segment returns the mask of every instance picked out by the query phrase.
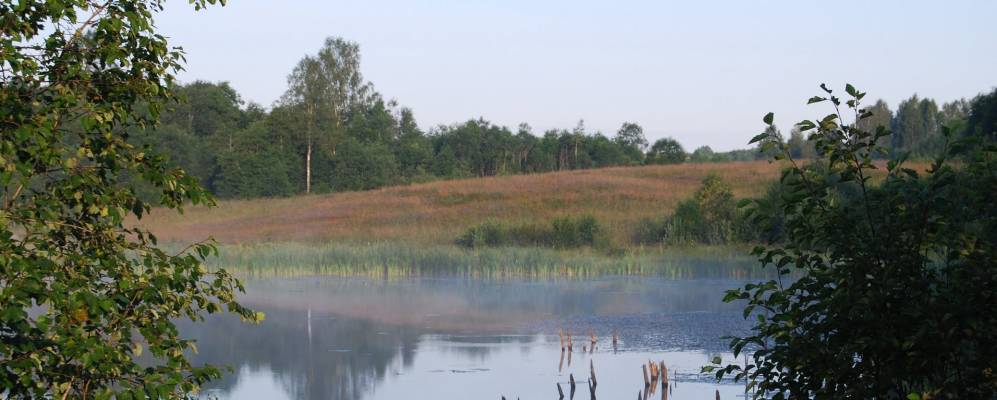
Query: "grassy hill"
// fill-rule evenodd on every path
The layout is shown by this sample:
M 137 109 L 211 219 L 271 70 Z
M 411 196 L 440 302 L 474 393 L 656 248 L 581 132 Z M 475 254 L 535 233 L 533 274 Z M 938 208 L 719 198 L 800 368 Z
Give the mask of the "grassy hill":
M 663 216 L 671 212 L 678 202 L 690 196 L 708 174 L 715 173 L 732 186 L 737 197 L 760 195 L 779 174 L 779 165 L 764 161 L 748 162 L 625 167 L 445 181 L 393 187 L 370 191 L 301 196 L 290 198 L 224 201 L 214 208 L 191 208 L 183 216 L 164 210 L 158 210 L 140 222 L 166 241 L 196 241 L 212 236 L 222 244 L 250 244 L 291 242 L 305 244 L 393 242 L 421 245 L 449 245 L 467 227 L 492 219 L 514 223 L 547 221 L 557 216 L 590 214 L 609 230 L 613 242 L 625 245 L 635 223 L 643 218 Z

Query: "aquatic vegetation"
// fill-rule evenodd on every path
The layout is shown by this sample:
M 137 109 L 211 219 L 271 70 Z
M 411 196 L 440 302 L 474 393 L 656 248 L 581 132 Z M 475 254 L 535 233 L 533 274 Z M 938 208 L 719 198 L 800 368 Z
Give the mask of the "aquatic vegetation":
M 500 247 L 476 249 L 465 249 L 454 245 L 427 246 L 398 243 L 380 242 L 376 243 L 333 243 L 322 245 L 284 243 L 219 246 L 219 256 L 208 260 L 209 267 L 222 267 L 239 275 L 264 276 L 338 275 L 379 277 L 456 276 L 491 278 L 514 277 L 541 278 L 576 278 L 611 275 L 660 276 L 678 279 L 691 278 L 756 278 L 761 277 L 753 259 L 746 257 L 744 249 L 733 247 L 705 247 L 686 249 L 658 248 L 627 252 L 617 255 L 608 255 L 588 249 L 567 250 L 531 247 Z

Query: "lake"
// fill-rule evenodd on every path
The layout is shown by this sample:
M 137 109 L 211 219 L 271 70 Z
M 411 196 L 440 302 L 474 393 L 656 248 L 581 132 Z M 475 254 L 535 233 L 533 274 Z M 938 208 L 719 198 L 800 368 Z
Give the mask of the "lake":
M 243 303 L 267 314 L 262 325 L 246 325 L 229 316 L 215 316 L 200 324 L 181 323 L 183 335 L 196 340 L 199 351 L 193 362 L 232 366 L 230 374 L 206 387 L 203 396 L 227 399 L 434 399 L 558 399 L 557 383 L 570 397 L 570 378 L 576 379 L 576 399 L 590 399 L 588 384 L 591 368 L 596 372 L 596 397 L 610 399 L 633 398 L 644 389 L 643 364 L 665 361 L 669 377 L 667 398 L 712 398 L 717 389 L 725 400 L 744 396 L 743 384 L 719 383 L 698 371 L 716 355 L 731 361 L 723 336 L 745 334 L 749 327 L 738 306 L 720 302 L 724 291 L 746 282 L 726 279 L 696 279 L 674 280 L 657 277 L 614 277 L 554 280 L 495 280 L 456 278 L 373 279 L 334 277 L 248 280 Z M 562 352 L 558 330 L 571 331 L 574 351 Z M 657 384 L 651 398 L 664 398 L 661 387 Z M 590 332 L 596 336 L 595 349 L 590 349 Z M 613 348 L 613 332 L 618 332 L 618 344 Z

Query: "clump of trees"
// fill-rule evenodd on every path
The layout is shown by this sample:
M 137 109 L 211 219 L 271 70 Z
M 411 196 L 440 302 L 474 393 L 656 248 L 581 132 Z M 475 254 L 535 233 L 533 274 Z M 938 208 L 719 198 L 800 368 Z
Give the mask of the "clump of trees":
M 514 131 L 481 118 L 434 128 L 425 133 L 417 126 L 413 111 L 383 98 L 359 76 L 356 44 L 331 38 L 317 56 L 305 57 L 291 75 L 289 92 L 268 112 L 254 104 L 246 104 L 227 83 L 196 82 L 175 88 L 179 97 L 186 100 L 164 114 L 161 125 L 153 129 L 134 129 L 132 135 L 178 164 L 219 197 L 285 196 L 300 193 L 374 189 L 386 185 L 454 178 L 479 177 L 644 164 L 647 141 L 640 125 L 625 122 L 613 137 L 586 130 L 582 121 L 573 129 L 549 130 L 538 136 L 524 123 Z M 666 162 L 682 162 L 686 158 L 680 149 Z M 323 61 L 324 57 L 339 61 Z
M 929 136 L 916 135 L 890 141 L 926 151 L 938 147 L 930 167 L 924 172 L 905 167 L 903 158 L 889 160 L 882 182 L 869 179 L 891 131 L 862 121 L 873 116 L 860 105 L 866 94 L 848 85 L 843 99 L 822 84 L 823 93 L 811 99 L 810 103 L 833 103 L 833 113 L 819 120 L 802 122 L 799 129 L 808 133 L 821 167 L 808 169 L 792 156 L 790 147 L 766 132 L 752 139 L 793 164 L 782 176 L 780 192 L 781 242 L 753 250 L 765 268 L 772 268 L 777 278 L 730 291 L 724 300 L 743 302 L 745 317 L 757 321 L 749 335 L 733 339 L 730 345 L 736 356 L 747 350 L 752 353 L 746 366 L 719 364 L 706 370 L 715 370 L 718 378 L 730 376 L 746 380 L 757 398 L 883 398 L 887 399 L 986 398 L 997 397 L 997 315 L 986 311 L 997 308 L 997 195 L 997 145 L 992 128 L 971 117 L 973 130 L 940 128 L 938 143 Z M 901 117 L 903 129 L 927 129 L 929 117 L 936 114 L 930 102 L 914 99 L 901 108 L 901 113 L 915 113 L 921 119 Z M 753 221 L 769 222 L 772 204 L 757 203 L 747 209 Z M 854 116 L 858 123 L 848 123 L 839 109 Z M 771 127 L 774 118 L 769 113 L 763 121 Z M 985 104 L 990 95 L 976 99 L 975 104 Z

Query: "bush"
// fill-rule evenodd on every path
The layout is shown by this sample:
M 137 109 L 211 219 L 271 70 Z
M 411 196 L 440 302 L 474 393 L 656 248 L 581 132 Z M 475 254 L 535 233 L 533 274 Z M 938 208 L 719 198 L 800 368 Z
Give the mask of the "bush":
M 638 224 L 633 235 L 634 241 L 640 244 L 663 244 L 678 245 L 700 244 L 715 245 L 750 239 L 750 230 L 744 228 L 743 218 L 737 209 L 730 186 L 715 175 L 710 175 L 703 180 L 702 185 L 692 198 L 680 202 L 671 216 L 660 221 L 645 220 Z
M 593 216 L 582 216 L 577 218 L 567 217 L 560 217 L 553 220 L 551 225 L 552 231 L 549 239 L 551 247 L 557 247 L 568 248 L 586 246 L 594 246 L 602 230 Z
M 672 216 L 666 221 L 662 229 L 663 239 L 666 243 L 674 245 L 695 244 L 712 244 L 710 238 L 709 232 L 719 230 L 711 226 L 704 216 L 700 206 L 695 200 L 686 200 L 680 202 Z
M 843 122 L 836 112 L 816 122 L 802 121 L 823 163 L 819 168 L 806 168 L 793 164 L 782 179 L 783 243 L 770 248 L 758 247 L 754 252 L 764 266 L 773 268 L 777 278 L 728 292 L 725 300 L 745 302 L 744 316 L 756 321 L 749 335 L 731 340 L 735 358 L 744 350 L 754 351 L 744 370 L 740 365 L 720 366 L 716 376 L 750 380 L 758 398 L 869 398 L 886 399 L 997 398 L 997 261 L 997 148 L 992 143 L 977 147 L 954 167 L 947 160 L 970 143 L 959 140 L 947 146 L 926 172 L 903 167 L 903 160 L 890 160 L 885 178 L 879 183 L 868 180 L 881 138 L 889 132 L 870 133 Z M 861 116 L 859 102 L 865 94 L 846 86 L 848 112 Z M 787 148 L 763 133 L 754 139 L 780 151 L 777 159 L 792 159 Z M 822 86 L 836 108 L 843 103 Z M 829 101 L 824 97 L 814 97 L 810 103 Z M 772 126 L 771 113 L 763 121 Z M 753 221 L 757 209 L 748 209 Z
M 658 219 L 646 218 L 639 221 L 636 225 L 632 233 L 631 238 L 632 242 L 639 245 L 657 245 L 663 243 L 664 233 L 664 227 L 668 219 Z
M 608 246 L 608 239 L 595 218 L 591 216 L 586 215 L 577 217 L 559 217 L 552 220 L 548 226 L 529 224 L 514 225 L 495 221 L 487 221 L 479 225 L 468 228 L 455 240 L 458 245 L 469 248 L 505 246 L 534 246 L 564 248 L 593 247 L 603 248 Z

